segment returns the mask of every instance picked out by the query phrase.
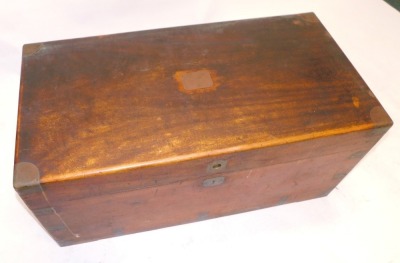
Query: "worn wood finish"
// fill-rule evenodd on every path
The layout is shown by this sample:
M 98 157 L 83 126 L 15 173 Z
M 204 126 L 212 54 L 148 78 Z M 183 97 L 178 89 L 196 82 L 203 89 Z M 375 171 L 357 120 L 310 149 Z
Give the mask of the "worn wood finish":
M 14 187 L 41 223 L 61 246 L 178 224 L 323 196 L 330 192 L 391 126 L 392 122 L 373 94 L 313 13 L 164 29 L 25 45 L 23 55 L 19 112 L 15 161 Z

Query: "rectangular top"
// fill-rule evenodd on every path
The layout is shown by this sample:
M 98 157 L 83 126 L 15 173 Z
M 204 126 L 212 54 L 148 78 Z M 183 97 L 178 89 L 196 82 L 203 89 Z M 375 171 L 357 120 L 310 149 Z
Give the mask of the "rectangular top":
M 44 183 L 77 178 L 127 169 L 165 164 L 327 136 L 391 125 L 391 121 L 373 94 L 326 30 L 313 13 L 198 25 L 24 45 L 15 164 L 28 163 Z

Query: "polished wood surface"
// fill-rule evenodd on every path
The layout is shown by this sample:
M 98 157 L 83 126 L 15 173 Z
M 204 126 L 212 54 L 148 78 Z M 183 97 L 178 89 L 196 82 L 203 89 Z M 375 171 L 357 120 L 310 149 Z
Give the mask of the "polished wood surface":
M 24 45 L 15 164 L 14 187 L 49 233 L 62 245 L 67 245 L 229 214 L 322 196 L 334 187 L 368 151 L 393 123 L 376 98 L 314 14 L 307 14 L 227 22 Z M 205 187 L 202 182 L 217 176 L 226 178 L 221 185 Z

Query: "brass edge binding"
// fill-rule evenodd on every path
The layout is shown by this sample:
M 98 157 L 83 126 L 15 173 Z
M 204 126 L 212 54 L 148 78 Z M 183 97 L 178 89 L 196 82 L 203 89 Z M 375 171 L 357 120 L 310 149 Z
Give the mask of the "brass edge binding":
M 67 245 L 72 240 L 81 237 L 78 233 L 73 232 L 65 222 L 62 217 L 50 203 L 46 194 L 41 186 L 40 177 L 40 173 L 38 167 L 32 163 L 28 162 L 20 162 L 14 165 L 14 173 L 13 184 L 14 188 L 32 212 L 39 220 L 48 233 L 52 236 L 57 243 L 61 246 Z M 35 200 L 40 203 L 39 207 L 30 201 L 32 195 L 36 196 Z M 65 240 L 65 235 L 70 237 Z M 32 203 L 35 207 L 31 207 Z
M 370 111 L 370 118 L 373 123 L 378 126 L 390 126 L 394 123 L 393 122 L 386 112 L 382 106 L 374 106 Z
M 13 183 L 15 190 L 19 190 L 26 187 L 38 186 L 40 183 L 40 176 L 39 169 L 33 164 L 29 162 L 18 162 L 14 167 L 14 178 Z
M 42 49 L 44 45 L 41 43 L 35 43 L 31 44 L 25 44 L 23 47 L 23 56 L 29 56 L 34 54 L 38 52 Z

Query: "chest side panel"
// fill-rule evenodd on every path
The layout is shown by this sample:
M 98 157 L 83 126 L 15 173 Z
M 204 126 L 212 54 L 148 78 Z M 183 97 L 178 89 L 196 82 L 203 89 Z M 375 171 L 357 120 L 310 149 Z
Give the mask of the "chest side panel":
M 213 158 L 205 160 L 203 173 L 194 173 L 189 178 L 186 173 L 194 170 L 173 165 L 170 170 L 153 168 L 142 172 L 142 181 L 134 181 L 140 175 L 132 176 L 128 174 L 104 176 L 41 185 L 50 207 L 61 218 L 62 222 L 55 221 L 45 226 L 61 245 L 66 245 L 148 230 L 222 216 L 287 203 L 320 197 L 329 193 L 345 176 L 378 140 L 387 129 L 376 129 L 303 142 L 288 148 L 274 149 L 270 152 L 250 152 L 237 156 L 221 156 L 223 160 L 228 160 L 227 166 L 247 161 L 257 161 L 258 165 L 252 163 L 238 171 L 226 170 L 216 173 L 207 173 L 207 163 L 214 163 Z M 184 173 L 182 177 L 157 177 L 156 174 L 162 174 L 175 171 L 177 175 Z M 292 158 L 279 159 L 268 155 L 278 151 L 278 156 L 289 156 L 293 152 Z M 42 220 L 46 223 L 47 218 L 54 218 L 53 214 L 42 216 Z M 114 182 L 109 182 L 109 177 L 114 177 Z
M 74 235 L 67 233 L 58 242 L 62 245 L 67 245 L 149 230 L 223 216 L 283 204 L 321 197 L 327 195 L 357 162 L 358 158 L 351 157 L 352 152 L 346 152 L 326 156 L 307 159 L 237 172 L 206 176 L 159 186 L 132 191 L 122 192 L 67 202 L 55 206 L 54 208 Z M 332 164 L 340 162 L 340 166 Z M 61 229 L 66 226 L 60 225 Z

